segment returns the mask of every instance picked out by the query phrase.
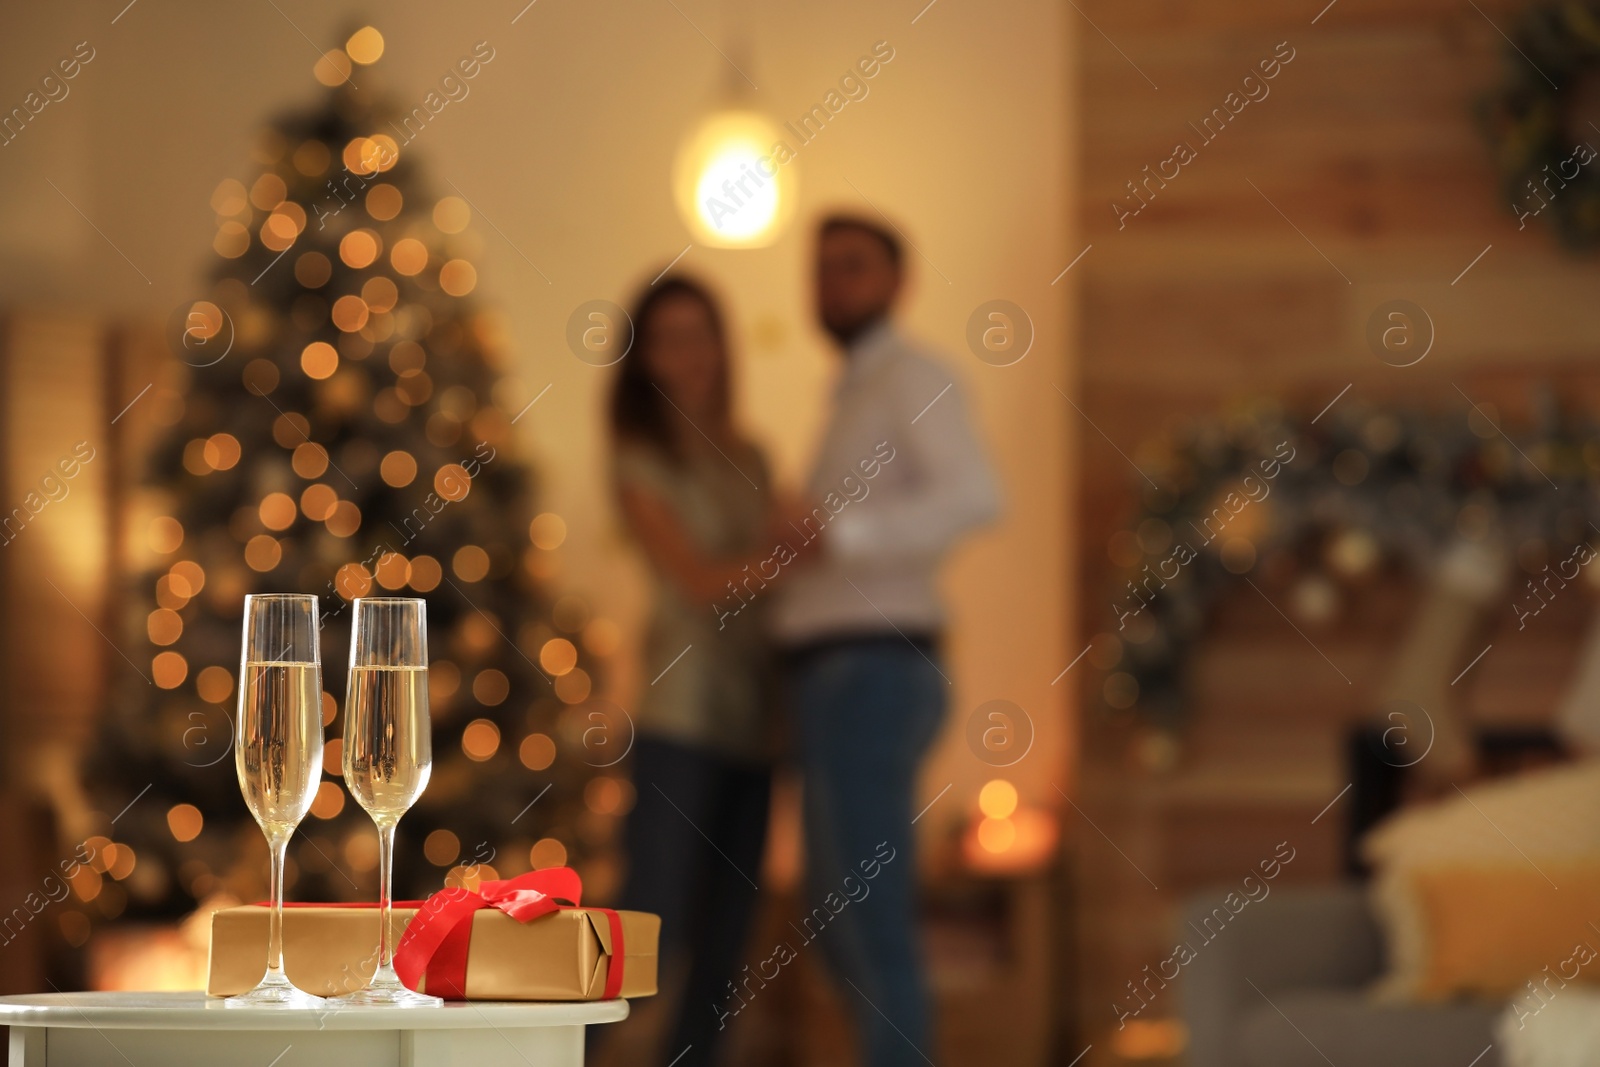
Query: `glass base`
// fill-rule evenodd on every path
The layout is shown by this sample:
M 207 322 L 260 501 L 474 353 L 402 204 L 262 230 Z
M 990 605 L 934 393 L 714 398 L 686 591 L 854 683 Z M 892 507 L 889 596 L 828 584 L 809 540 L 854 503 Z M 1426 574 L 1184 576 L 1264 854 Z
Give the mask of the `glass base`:
M 414 991 L 404 986 L 392 973 L 388 975 L 376 975 L 366 988 L 332 999 L 328 1003 L 334 1006 L 387 1006 L 412 1008 L 419 1007 L 441 1007 L 445 1003 L 441 998 Z
M 228 1007 L 319 1008 L 326 1006 L 329 1002 L 323 998 L 305 992 L 292 985 L 284 975 L 269 973 L 256 988 L 246 993 L 227 998 L 223 1002 Z

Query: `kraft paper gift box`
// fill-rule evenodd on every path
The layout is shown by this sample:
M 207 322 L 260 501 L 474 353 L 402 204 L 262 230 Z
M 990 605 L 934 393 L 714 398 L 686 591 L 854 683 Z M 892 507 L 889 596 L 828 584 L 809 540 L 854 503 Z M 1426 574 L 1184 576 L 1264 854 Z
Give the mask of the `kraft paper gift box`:
M 396 969 L 410 986 L 456 1000 L 570 1001 L 653 995 L 657 990 L 657 944 L 661 919 L 651 914 L 549 904 L 536 907 L 537 915 L 524 922 L 513 916 L 517 904 L 505 904 L 462 890 L 447 890 L 425 902 L 394 906 L 392 922 L 396 937 Z M 291 905 L 284 908 L 284 969 L 298 988 L 320 996 L 336 996 L 362 988 L 375 968 L 379 926 L 377 906 Z M 216 997 L 245 993 L 259 983 L 265 968 L 270 914 L 265 905 L 247 905 L 213 912 L 207 993 Z M 423 946 L 457 925 L 454 967 L 465 976 L 450 971 L 449 946 Z M 513 887 L 501 892 L 516 896 L 519 879 L 484 883 L 479 892 L 493 896 L 492 887 Z M 524 888 L 521 897 L 541 895 Z M 416 931 L 409 929 L 421 913 Z

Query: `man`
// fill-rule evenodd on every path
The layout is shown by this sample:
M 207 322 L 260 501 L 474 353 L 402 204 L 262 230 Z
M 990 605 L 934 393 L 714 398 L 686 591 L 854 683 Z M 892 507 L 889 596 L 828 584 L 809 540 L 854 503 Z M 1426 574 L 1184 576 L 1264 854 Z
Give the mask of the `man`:
M 804 937 L 818 939 L 836 975 L 845 980 L 869 1067 L 924 1063 L 932 1046 L 930 1011 L 916 938 L 912 808 L 918 766 L 942 724 L 951 682 L 940 665 L 941 606 L 935 588 L 936 569 L 962 534 L 992 519 L 1000 510 L 997 484 L 969 423 L 959 388 L 947 366 L 895 331 L 890 314 L 903 283 L 902 248 L 896 236 L 871 220 L 836 214 L 820 224 L 816 269 L 817 313 L 846 360 L 809 488 L 818 505 L 792 523 L 807 544 L 777 603 L 775 630 L 786 649 L 804 782 L 809 895 Z

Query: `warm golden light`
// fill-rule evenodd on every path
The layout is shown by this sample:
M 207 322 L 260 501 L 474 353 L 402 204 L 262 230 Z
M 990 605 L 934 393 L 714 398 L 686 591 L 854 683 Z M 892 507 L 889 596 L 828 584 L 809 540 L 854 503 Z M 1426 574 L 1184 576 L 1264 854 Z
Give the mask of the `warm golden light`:
M 462 232 L 470 222 L 471 210 L 466 201 L 459 197 L 447 196 L 438 201 L 433 212 L 433 219 L 436 227 L 443 233 L 454 234 Z
M 316 795 L 311 806 L 311 814 L 320 819 L 327 820 L 335 818 L 342 812 L 345 805 L 345 792 L 338 783 L 325 780 L 319 784 Z
M 241 457 L 241 447 L 237 438 L 228 433 L 218 433 L 207 439 L 204 447 L 203 456 L 207 464 L 215 470 L 229 470 L 238 463 Z
M 313 483 L 301 494 L 300 503 L 301 509 L 308 519 L 320 522 L 326 520 L 338 502 L 337 493 L 325 483 Z
M 460 841 L 456 834 L 446 829 L 438 829 L 431 832 L 424 841 L 423 850 L 425 858 L 434 865 L 444 867 L 453 864 L 460 855 Z
M 346 234 L 340 241 L 339 253 L 342 261 L 352 268 L 361 269 L 371 265 L 378 257 L 380 249 L 379 239 L 373 231 L 361 229 Z
M 335 591 L 347 601 L 368 595 L 372 585 L 372 576 L 364 565 L 352 562 L 341 566 L 335 576 Z
M 473 697 L 483 706 L 495 706 L 503 702 L 509 694 L 510 687 L 508 678 L 503 672 L 492 668 L 479 672 L 472 684 Z
M 297 510 L 294 500 L 287 493 L 273 492 L 264 497 L 258 509 L 262 523 L 268 530 L 281 531 L 288 529 L 295 521 Z
M 236 179 L 230 178 L 222 181 L 213 192 L 210 203 L 216 213 L 223 216 L 233 216 L 246 211 L 248 204 L 247 193 L 242 183 Z
M 539 655 L 540 663 L 544 670 L 553 675 L 563 675 L 572 670 L 577 664 L 577 650 L 571 642 L 563 638 L 552 638 L 543 644 Z
M 556 754 L 556 748 L 551 738 L 541 733 L 531 733 L 524 738 L 519 748 L 519 758 L 523 765 L 531 770 L 540 771 L 547 769 L 553 762 Z
M 297 413 L 289 412 L 281 415 L 274 421 L 272 431 L 274 441 L 280 446 L 287 449 L 293 449 L 308 439 L 310 426 L 305 417 Z
M 260 572 L 268 572 L 275 568 L 281 560 L 282 551 L 279 542 L 269 535 L 261 534 L 253 537 L 247 542 L 244 553 L 246 563 L 254 570 Z
M 213 241 L 213 249 L 220 255 L 226 258 L 238 258 L 248 251 L 250 240 L 250 231 L 241 223 L 230 219 L 220 225 Z
M 363 299 L 354 295 L 346 295 L 340 297 L 335 301 L 331 311 L 331 318 L 337 328 L 346 333 L 354 333 L 366 325 L 369 317 L 369 308 Z
M 298 172 L 307 177 L 316 177 L 325 173 L 331 160 L 331 153 L 322 141 L 315 139 L 307 139 L 293 152 L 292 163 Z
M 378 837 L 368 829 L 352 831 L 345 839 L 342 850 L 346 863 L 357 872 L 367 872 L 376 869 L 379 859 Z
M 500 731 L 495 723 L 487 719 L 477 719 L 470 723 L 463 731 L 461 744 L 464 754 L 470 759 L 481 762 L 492 758 L 498 750 L 500 742 Z
M 368 190 L 365 201 L 367 213 L 376 220 L 385 221 L 392 219 L 398 215 L 403 205 L 403 194 L 395 186 L 387 184 L 379 184 L 373 186 Z
M 254 206 L 264 211 L 270 211 L 278 207 L 286 198 L 287 188 L 283 179 L 275 173 L 268 171 L 259 176 L 251 187 L 250 200 Z
M 477 582 L 487 576 L 490 562 L 488 555 L 481 547 L 474 545 L 467 545 L 458 550 L 452 558 L 452 569 L 458 577 L 467 582 Z
M 280 380 L 280 373 L 275 362 L 265 358 L 256 358 L 247 363 L 241 375 L 241 381 L 249 391 L 259 396 L 264 396 L 276 390 Z
M 372 312 L 387 312 L 393 309 L 399 300 L 398 290 L 393 281 L 385 276 L 379 276 L 370 279 L 362 285 L 361 297 Z
M 331 263 L 326 256 L 319 252 L 311 251 L 301 255 L 295 260 L 294 273 L 297 281 L 306 288 L 317 288 L 325 284 L 331 276 Z
M 605 815 L 616 813 L 622 802 L 623 792 L 620 784 L 616 779 L 606 776 L 596 776 L 585 785 L 584 793 L 586 806 L 595 813 Z
M 985 818 L 978 828 L 978 840 L 981 847 L 992 853 L 1003 853 L 1012 846 L 1016 839 L 1016 828 L 1009 818 Z
M 553 550 L 559 547 L 566 537 L 567 529 L 565 521 L 559 515 L 547 512 L 536 516 L 530 524 L 529 536 L 533 544 L 544 550 Z
M 319 477 L 327 470 L 329 462 L 327 452 L 321 445 L 303 440 L 294 450 L 291 464 L 296 474 L 303 478 L 311 479 Z
M 361 511 L 352 501 L 341 500 L 335 506 L 325 521 L 325 528 L 335 536 L 346 537 L 352 536 L 359 528 L 361 520 Z
M 197 594 L 204 583 L 204 573 L 193 561 L 179 561 L 170 568 L 168 574 L 170 586 L 174 593 L 187 599 Z
M 338 352 L 329 343 L 317 341 L 307 345 L 301 355 L 301 364 L 303 372 L 312 379 L 321 380 L 330 377 L 337 369 L 339 362 Z
M 567 704 L 581 704 L 589 698 L 592 686 L 591 680 L 588 674 L 580 668 L 575 668 L 556 678 L 554 682 L 554 689 L 558 698 Z
M 585 627 L 582 636 L 584 647 L 596 656 L 605 657 L 615 654 L 622 646 L 622 629 L 614 620 L 606 618 L 596 618 Z
M 186 471 L 197 476 L 203 476 L 212 472 L 213 468 L 206 458 L 207 439 L 197 438 L 187 442 L 183 453 L 182 462 Z
M 417 275 L 426 267 L 429 256 L 427 247 L 420 241 L 414 238 L 403 238 L 395 243 L 390 253 L 391 264 L 398 273 L 409 276 Z
M 352 69 L 349 58 L 343 50 L 333 48 L 319 58 L 313 69 L 314 76 L 322 85 L 334 87 L 347 80 Z
M 428 592 L 436 588 L 442 578 L 442 567 L 432 556 L 422 555 L 411 560 L 409 582 L 413 589 L 419 592 Z
M 1018 805 L 1018 793 L 1012 783 L 1004 779 L 994 779 L 984 785 L 979 794 L 978 805 L 981 812 L 990 819 L 1007 819 L 1015 812 Z
M 1124 1060 L 1170 1060 L 1181 1055 L 1187 1046 L 1188 1034 L 1187 1027 L 1179 1019 L 1129 1019 L 1117 1030 L 1111 1034 L 1111 1046 L 1115 1055 Z
M 758 247 L 772 243 L 794 211 L 796 177 L 794 164 L 780 162 L 791 154 L 787 148 L 775 156 L 773 149 L 781 144 L 780 132 L 766 117 L 755 111 L 735 110 L 712 115 L 686 137 L 678 153 L 674 170 L 674 192 L 684 221 L 698 242 L 717 247 Z
M 410 565 L 404 556 L 392 552 L 381 555 L 374 569 L 374 577 L 379 585 L 390 591 L 398 590 L 405 586 L 410 576 Z
M 547 837 L 536 842 L 530 850 L 530 863 L 536 869 L 565 866 L 567 862 L 567 849 L 560 841 Z
M 440 285 L 444 292 L 452 296 L 461 297 L 471 292 L 476 284 L 477 278 L 476 271 L 470 262 L 462 259 L 452 259 L 445 263 L 440 272 Z
M 164 646 L 173 644 L 180 638 L 183 630 L 183 621 L 176 611 L 166 608 L 157 608 L 147 616 L 147 632 L 152 643 Z
M 180 654 L 172 651 L 166 651 L 156 655 L 152 661 L 152 673 L 155 684 L 164 689 L 174 689 L 181 685 L 187 676 L 188 670 L 187 660 Z
M 162 554 L 169 554 L 181 547 L 184 539 L 184 529 L 178 520 L 169 516 L 160 516 L 151 521 L 147 535 L 148 544 L 153 551 Z
M 409 452 L 402 450 L 394 450 L 385 455 L 380 464 L 380 475 L 385 484 L 395 488 L 400 488 L 410 484 L 416 478 L 417 466 L 415 459 Z
M 369 65 L 378 61 L 384 53 L 384 40 L 380 32 L 372 26 L 365 26 L 354 33 L 345 43 L 345 51 L 353 62 L 363 65 Z
M 201 670 L 196 677 L 196 690 L 201 699 L 213 703 L 220 703 L 225 701 L 232 695 L 234 682 L 233 674 L 225 668 L 217 665 L 211 665 Z
M 203 829 L 204 819 L 199 809 L 191 804 L 183 803 L 171 807 L 166 816 L 169 829 L 176 841 L 186 843 L 195 839 Z
M 471 476 L 463 465 L 452 463 L 440 466 L 435 473 L 433 480 L 433 489 L 443 500 L 457 502 L 466 498 L 471 489 Z
M 189 598 L 186 593 L 182 593 L 174 589 L 173 577 L 169 574 L 158 579 L 156 585 L 156 597 L 158 606 L 176 611 L 182 609 L 188 602 Z

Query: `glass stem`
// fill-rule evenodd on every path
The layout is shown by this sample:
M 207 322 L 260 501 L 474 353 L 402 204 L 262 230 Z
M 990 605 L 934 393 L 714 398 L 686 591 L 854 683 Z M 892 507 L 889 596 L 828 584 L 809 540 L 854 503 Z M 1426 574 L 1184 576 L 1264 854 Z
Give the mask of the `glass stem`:
M 392 870 L 394 839 L 396 824 L 391 820 L 378 825 L 380 852 L 380 950 L 379 973 L 388 975 L 392 970 L 393 940 L 391 934 L 392 889 Z
M 269 942 L 267 968 L 267 980 L 283 979 L 283 919 L 284 873 L 288 836 L 269 838 L 269 848 L 271 853 Z

